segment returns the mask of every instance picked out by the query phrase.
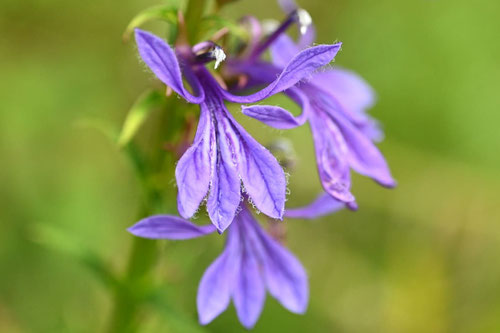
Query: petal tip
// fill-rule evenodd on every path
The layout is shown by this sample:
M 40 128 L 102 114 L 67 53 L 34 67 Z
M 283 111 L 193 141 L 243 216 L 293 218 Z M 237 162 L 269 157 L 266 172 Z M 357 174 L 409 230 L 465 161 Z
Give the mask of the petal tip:
M 390 189 L 397 187 L 397 181 L 391 178 L 390 179 L 383 181 L 378 181 L 379 184 L 384 187 Z
M 212 322 L 214 318 L 206 317 L 208 316 L 202 316 L 200 313 L 198 316 L 198 323 L 199 321 L 200 325 L 205 326 Z
M 148 34 L 147 32 L 139 28 L 134 28 L 134 33 L 136 37 L 143 38 L 143 36 Z
M 133 235 L 137 236 L 135 232 L 135 225 L 132 226 L 126 229 L 127 231 L 128 232 Z
M 347 203 L 346 205 L 349 210 L 354 212 L 358 211 L 359 207 L 357 203 L 354 201 Z

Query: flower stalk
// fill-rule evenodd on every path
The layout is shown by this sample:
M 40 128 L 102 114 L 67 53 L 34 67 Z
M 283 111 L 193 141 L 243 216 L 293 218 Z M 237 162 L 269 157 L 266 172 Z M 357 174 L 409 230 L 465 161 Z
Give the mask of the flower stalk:
M 206 0 L 190 0 L 187 5 L 185 19 L 190 24 L 186 26 L 187 30 L 189 42 L 192 44 L 195 42 L 200 31 L 199 27 L 199 23 L 200 23 L 204 12 L 206 7 Z
M 129 161 L 140 186 L 142 195 L 138 215 L 139 219 L 143 218 L 161 211 L 168 211 L 175 212 L 175 196 L 175 188 L 165 191 L 158 188 L 151 180 L 156 174 L 173 174 L 171 159 L 175 159 L 175 150 L 169 152 L 164 150 L 165 142 L 171 142 L 176 135 L 185 136 L 182 132 L 189 131 L 189 127 L 179 125 L 180 121 L 185 121 L 185 115 L 181 117 L 181 112 L 176 112 L 178 107 L 176 99 L 167 99 L 167 103 L 159 103 L 161 113 L 157 122 L 158 126 L 148 142 L 148 146 L 154 148 L 147 158 L 145 153 L 133 140 L 123 147 L 123 151 Z M 154 271 L 158 258 L 158 242 L 140 238 L 134 237 L 132 243 L 127 263 L 123 274 L 119 279 L 120 283 L 113 290 L 113 310 L 108 327 L 108 333 L 131 333 L 140 331 L 141 311 L 152 291 L 156 286 Z M 182 114 L 186 114 L 183 109 Z

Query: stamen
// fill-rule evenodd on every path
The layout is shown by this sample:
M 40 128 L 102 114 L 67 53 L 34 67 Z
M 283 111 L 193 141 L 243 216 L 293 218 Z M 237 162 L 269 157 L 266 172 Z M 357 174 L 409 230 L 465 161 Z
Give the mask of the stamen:
M 223 49 L 218 45 L 212 41 L 206 41 L 193 46 L 192 50 L 195 54 L 205 49 L 213 49 L 207 52 L 196 55 L 196 59 L 197 63 L 207 63 L 215 60 L 215 69 L 219 68 L 220 63 L 226 59 L 226 55 Z
M 262 20 L 262 29 L 265 35 L 269 35 L 271 34 L 278 29 L 280 25 L 279 21 L 272 19 Z
M 268 38 L 261 42 L 254 50 L 249 60 L 253 61 L 257 59 L 270 45 L 294 23 L 299 24 L 300 32 L 303 36 L 307 31 L 307 30 L 312 24 L 312 19 L 309 13 L 305 9 L 299 8 L 290 12 L 286 20 L 280 25 L 274 29 L 272 34 L 270 34 Z
M 297 10 L 298 23 L 300 28 L 300 32 L 303 36 L 307 31 L 308 27 L 312 24 L 312 18 L 309 13 L 305 10 L 301 8 Z
M 270 35 L 257 46 L 249 57 L 250 61 L 256 60 L 261 54 L 265 52 L 270 45 L 295 22 L 297 18 L 295 11 L 288 15 L 287 19 L 279 26 L 274 31 L 271 35 Z
M 212 53 L 215 58 L 215 64 L 214 68 L 216 69 L 219 67 L 220 63 L 224 61 L 226 59 L 226 55 L 221 47 L 216 46 Z

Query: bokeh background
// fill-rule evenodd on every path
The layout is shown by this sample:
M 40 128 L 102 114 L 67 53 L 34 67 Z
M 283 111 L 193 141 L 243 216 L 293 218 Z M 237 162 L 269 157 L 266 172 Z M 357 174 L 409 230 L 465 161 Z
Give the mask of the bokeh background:
M 300 3 L 311 13 L 318 28 L 318 42 L 343 41 L 343 49 L 335 63 L 359 72 L 378 92 L 378 103 L 371 113 L 384 124 L 387 139 L 380 145 L 400 185 L 394 190 L 387 190 L 362 177 L 354 177 L 354 189 L 361 208 L 358 213 L 344 212 L 312 222 L 288 221 L 287 244 L 309 270 L 312 298 L 306 316 L 291 315 L 269 296 L 255 332 L 500 332 L 500 177 L 498 172 L 500 165 L 500 44 L 498 40 L 500 2 L 491 0 L 380 0 L 305 0 Z M 111 309 L 111 297 L 99 279 L 72 255 L 87 248 L 103 257 L 115 271 L 122 271 L 129 252 L 132 237 L 124 229 L 135 222 L 140 190 L 128 164 L 119 150 L 97 130 L 82 125 L 82 120 L 99 120 L 119 127 L 138 94 L 156 82 L 138 62 L 134 43 L 122 44 L 121 35 L 129 20 L 140 10 L 161 2 L 153 0 L 92 1 L 32 0 L 1 0 L 0 5 L 0 185 L 0 332 L 99 332 L 105 330 Z M 223 244 L 217 234 L 201 240 L 162 243 L 158 277 L 170 290 L 170 302 L 186 321 L 196 321 L 195 296 L 200 275 L 219 252 Z M 285 133 L 239 117 L 260 141 L 267 144 L 277 137 L 293 140 L 299 161 L 290 181 L 290 206 L 306 203 L 320 191 L 308 127 Z M 242 0 L 227 6 L 221 14 L 230 19 L 249 13 L 261 18 L 282 18 L 282 14 L 273 0 Z M 184 332 L 163 312 L 153 308 L 144 318 L 143 332 Z M 232 308 L 200 332 L 243 332 Z M 55 230 L 59 245 L 46 244 L 39 230 Z

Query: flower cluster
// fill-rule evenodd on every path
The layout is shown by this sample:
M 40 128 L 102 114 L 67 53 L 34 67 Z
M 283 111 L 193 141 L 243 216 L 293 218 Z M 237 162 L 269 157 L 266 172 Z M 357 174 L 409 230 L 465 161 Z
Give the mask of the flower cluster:
M 194 141 L 179 160 L 175 172 L 178 189 L 178 211 L 181 217 L 162 215 L 145 218 L 129 229 L 132 234 L 143 238 L 181 240 L 199 237 L 215 232 L 227 234 L 225 250 L 206 271 L 199 285 L 197 302 L 200 324 L 207 324 L 224 311 L 232 299 L 241 323 L 248 328 L 253 327 L 260 316 L 267 291 L 292 313 L 305 313 L 309 296 L 307 275 L 299 261 L 277 241 L 266 233 L 251 213 L 248 203 L 271 219 L 296 218 L 312 219 L 345 208 L 358 209 L 351 191 L 350 169 L 372 178 L 383 186 L 391 187 L 395 184 L 384 158 L 374 144 L 383 137 L 377 123 L 365 111 L 375 103 L 372 88 L 355 74 L 346 70 L 328 67 L 341 47 L 341 43 L 311 46 L 315 36 L 311 17 L 290 0 L 280 2 L 288 15 L 286 20 L 267 34 L 257 19 L 248 16 L 240 22 L 250 30 L 250 39 L 243 50 L 226 56 L 222 48 L 210 40 L 196 45 L 178 44 L 174 50 L 160 38 L 148 32 L 136 29 L 135 38 L 141 58 L 157 78 L 189 103 L 198 104 L 201 110 Z M 309 205 L 301 208 L 285 209 L 287 183 L 284 171 L 272 153 L 250 136 L 225 107 L 225 102 L 242 104 L 243 113 L 275 128 L 290 129 L 309 123 L 314 141 L 319 177 L 325 192 Z M 279 93 L 285 94 L 301 107 L 302 114 L 296 117 L 283 108 L 267 105 L 251 105 Z M 194 216 L 203 203 L 213 224 L 198 226 L 187 220 Z M 294 22 L 299 25 L 301 36 L 299 42 L 295 42 L 284 33 Z M 225 60 L 221 73 L 215 73 L 206 67 L 208 61 L 215 61 L 215 67 Z M 262 89 L 250 95 L 240 95 L 242 90 Z M 271 50 L 272 62 L 265 61 L 263 54 Z M 191 90 L 187 89 L 183 82 L 189 83 Z

